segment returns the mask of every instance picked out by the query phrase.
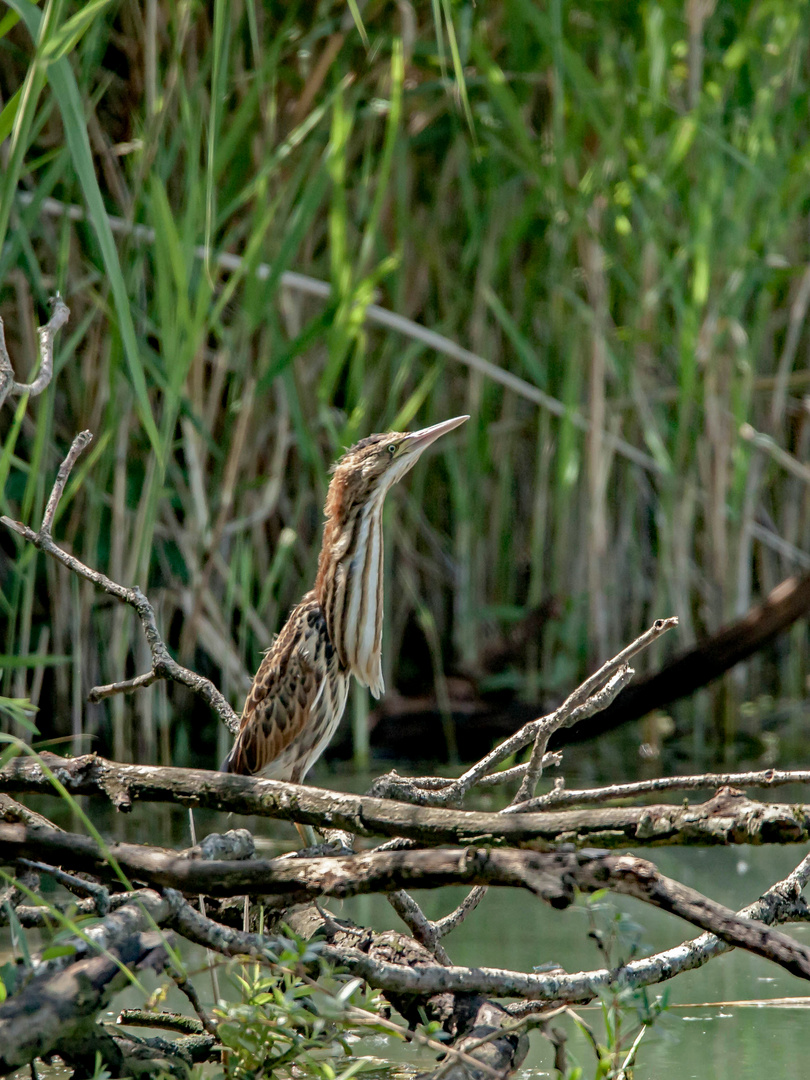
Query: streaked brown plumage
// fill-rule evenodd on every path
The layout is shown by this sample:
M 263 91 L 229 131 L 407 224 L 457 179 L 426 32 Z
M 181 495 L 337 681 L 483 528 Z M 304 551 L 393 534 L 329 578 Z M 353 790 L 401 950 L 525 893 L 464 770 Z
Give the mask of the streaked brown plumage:
M 427 446 L 468 419 L 464 415 L 413 433 L 387 433 L 368 436 L 349 450 L 335 465 L 325 505 L 326 521 L 315 586 L 296 607 L 262 661 L 246 701 L 234 747 L 224 765 L 226 771 L 300 783 L 333 736 L 344 712 L 351 675 L 378 698 L 384 690 L 381 663 L 383 575 L 382 507 L 387 490 L 407 473 Z

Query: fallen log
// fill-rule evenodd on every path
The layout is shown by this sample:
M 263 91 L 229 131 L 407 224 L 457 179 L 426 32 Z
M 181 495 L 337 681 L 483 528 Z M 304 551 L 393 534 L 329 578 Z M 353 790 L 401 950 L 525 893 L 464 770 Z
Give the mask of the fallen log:
M 75 1063 L 89 1065 L 92 1073 L 96 1050 L 100 1050 L 105 1061 L 120 1070 L 123 1064 L 122 1055 L 107 1032 L 97 1024 L 97 1014 L 107 1006 L 113 995 L 128 983 L 127 971 L 162 970 L 168 959 L 163 935 L 156 932 L 132 934 L 103 954 L 81 959 L 53 973 L 49 972 L 35 978 L 18 993 L 11 995 L 0 1007 L 0 1075 L 6 1075 L 42 1056 L 55 1053 Z
M 634 680 L 617 699 L 596 716 L 560 733 L 551 740 L 552 747 L 593 738 L 624 724 L 641 718 L 654 710 L 663 708 L 709 684 L 739 663 L 749 658 L 796 622 L 810 613 L 810 574 L 786 579 L 773 589 L 762 603 L 750 609 L 744 617 L 678 655 L 657 672 Z
M 121 872 L 154 886 L 176 889 L 194 895 L 204 893 L 217 896 L 246 894 L 277 897 L 285 905 L 322 896 L 344 898 L 364 893 L 399 890 L 404 887 L 435 888 L 458 884 L 522 887 L 558 909 L 572 904 L 576 888 L 589 894 L 606 888 L 668 911 L 732 944 L 766 957 L 802 978 L 810 978 L 810 950 L 760 923 L 743 918 L 695 890 L 661 874 L 652 863 L 630 855 L 615 855 L 599 851 L 542 852 L 480 848 L 382 851 L 330 858 L 213 861 L 185 858 L 180 854 L 149 846 L 120 843 L 103 850 L 93 839 L 75 834 L 0 823 L 0 860 L 11 862 L 34 854 L 51 862 L 116 880 Z
M 502 1006 L 479 994 L 445 992 L 421 995 L 399 994 L 393 991 L 384 991 L 384 996 L 412 1027 L 424 1022 L 438 1022 L 452 1041 L 449 1045 L 454 1058 L 440 1069 L 442 1076 L 450 1075 L 457 1080 L 480 1080 L 487 1075 L 508 1076 L 521 1065 L 528 1051 L 528 1040 L 524 1032 L 516 1030 L 515 1018 Z M 395 931 L 375 933 L 324 911 L 317 905 L 309 904 L 291 908 L 284 915 L 284 921 L 300 936 L 309 939 L 317 935 L 337 954 L 346 948 L 363 949 L 370 961 L 409 969 L 436 970 L 436 961 L 430 951 L 413 939 Z
M 810 805 L 757 802 L 728 787 L 704 803 L 692 805 L 656 805 L 535 812 L 508 815 L 422 806 L 275 781 L 202 770 L 117 764 L 92 754 L 71 759 L 43 753 L 42 761 L 72 795 L 106 795 L 128 809 L 134 800 L 167 802 L 301 822 L 322 829 L 343 829 L 360 836 L 406 837 L 424 844 L 495 845 L 547 850 L 561 843 L 615 848 L 669 844 L 724 844 L 803 843 L 810 841 Z M 0 791 L 55 793 L 52 782 L 37 760 L 17 758 L 0 771 Z

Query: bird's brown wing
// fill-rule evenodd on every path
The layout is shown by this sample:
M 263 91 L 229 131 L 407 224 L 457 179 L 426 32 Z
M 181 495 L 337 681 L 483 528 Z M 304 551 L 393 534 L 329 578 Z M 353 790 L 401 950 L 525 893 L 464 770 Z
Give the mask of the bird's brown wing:
M 265 658 L 258 671 L 244 708 L 240 729 L 228 762 L 228 771 L 243 774 L 260 774 L 288 748 L 305 729 L 311 713 L 323 691 L 324 678 L 318 678 L 305 650 L 298 648 L 288 653 L 281 664 L 274 648 Z
M 333 657 L 323 614 L 313 594 L 309 594 L 293 612 L 272 647 L 265 656 L 256 674 L 243 711 L 239 733 L 224 768 L 230 772 L 249 774 L 262 773 L 279 758 L 279 778 L 293 776 L 295 765 L 302 764 L 318 739 L 325 707 L 332 697 L 327 681 L 332 677 Z

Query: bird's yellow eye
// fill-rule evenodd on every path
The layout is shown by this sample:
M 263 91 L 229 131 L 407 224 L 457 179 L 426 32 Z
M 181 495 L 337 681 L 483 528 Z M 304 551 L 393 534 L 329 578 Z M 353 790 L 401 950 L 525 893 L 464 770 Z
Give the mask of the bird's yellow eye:
M 390 444 L 387 448 L 388 453 L 393 457 L 396 453 L 397 449 L 397 444 Z

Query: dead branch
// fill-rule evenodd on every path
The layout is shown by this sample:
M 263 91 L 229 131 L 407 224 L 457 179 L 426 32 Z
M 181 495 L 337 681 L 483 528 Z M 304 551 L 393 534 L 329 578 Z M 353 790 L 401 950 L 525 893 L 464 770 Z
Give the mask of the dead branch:
M 705 933 L 695 939 L 686 941 L 675 947 L 629 963 L 612 973 L 605 969 L 591 973 L 595 990 L 594 997 L 610 984 L 616 989 L 624 988 L 634 989 L 672 979 L 686 971 L 695 970 L 714 958 L 730 950 L 731 946 L 710 933 Z M 770 926 L 778 923 L 810 921 L 810 910 L 800 894 L 810 879 L 810 855 L 807 855 L 786 877 L 773 885 L 757 900 L 738 911 L 737 915 L 759 921 Z M 508 1010 L 515 1015 L 522 1015 L 538 1007 L 529 1001 L 511 1004 Z M 602 983 L 603 976 L 616 977 L 613 983 Z
M 656 805 L 573 810 L 510 815 L 416 806 L 382 799 L 210 771 L 113 763 L 93 754 L 70 759 L 43 753 L 41 759 L 72 795 L 107 795 L 119 809 L 130 809 L 133 801 L 166 802 L 300 822 L 320 828 L 339 828 L 361 836 L 405 837 L 425 844 L 489 844 L 543 849 L 560 843 L 611 848 L 669 844 L 726 844 L 801 843 L 810 841 L 810 805 L 761 803 L 727 788 L 699 805 Z M 35 759 L 19 757 L 0 770 L 0 791 L 55 793 L 47 775 Z
M 4 516 L 0 516 L 0 523 L 67 567 L 72 572 L 94 584 L 105 592 L 133 608 L 139 617 L 151 652 L 152 670 L 144 675 L 90 691 L 89 698 L 93 702 L 113 693 L 126 692 L 148 685 L 158 679 L 172 680 L 186 686 L 206 702 L 234 735 L 239 728 L 239 719 L 225 698 L 209 680 L 182 666 L 174 660 L 158 630 L 153 607 L 138 587 L 127 588 L 113 581 L 100 572 L 89 568 L 74 556 L 65 551 L 54 542 L 51 531 L 57 507 L 73 465 L 93 436 L 88 430 L 77 435 L 58 472 L 47 506 L 40 530 L 36 532 L 28 526 Z
M 49 385 L 53 374 L 53 346 L 55 335 L 68 321 L 70 312 L 58 293 L 51 301 L 52 311 L 50 321 L 38 329 L 40 367 L 36 378 L 29 384 L 18 383 L 14 377 L 14 372 L 6 345 L 3 320 L 0 316 L 0 408 L 8 396 L 20 396 L 27 393 L 31 396 L 37 396 Z
M 657 620 L 652 627 L 581 684 L 552 715 L 535 722 L 536 734 L 530 760 L 522 769 L 522 784 L 512 803 L 527 799 L 533 794 L 547 758 L 552 758 L 555 765 L 559 763 L 559 755 L 548 755 L 546 751 L 549 739 L 561 726 L 572 725 L 604 709 L 620 692 L 634 675 L 626 661 L 678 622 L 674 619 Z M 438 922 L 429 922 L 408 893 L 389 894 L 389 901 L 419 940 L 428 947 L 442 963 L 450 962 L 440 940 L 459 926 L 478 905 L 486 894 L 486 888 L 477 885 L 457 908 Z M 459 782 L 441 787 L 429 781 L 429 800 L 445 805 L 459 803 L 470 789 L 488 778 L 480 775 L 460 796 L 456 787 Z M 399 784 L 409 802 L 426 803 L 418 781 L 404 781 Z M 390 797 L 390 789 L 385 793 Z
M 380 934 L 348 924 L 322 912 L 315 904 L 286 910 L 283 920 L 306 938 L 318 931 L 326 936 L 321 955 L 331 963 L 338 963 L 374 987 L 382 989 L 407 1019 L 413 1007 L 415 1019 L 419 1019 L 418 1005 L 438 994 L 484 994 L 496 997 L 517 997 L 529 1002 L 587 1002 L 608 990 L 636 989 L 668 980 L 681 972 L 698 967 L 731 947 L 711 934 L 704 934 L 695 940 L 613 970 L 604 969 L 570 974 L 559 969 L 547 974 L 526 973 L 494 968 L 470 968 L 437 965 L 429 951 L 413 940 L 393 931 Z M 168 925 L 187 939 L 227 955 L 266 955 L 274 939 L 227 927 L 201 915 L 171 889 L 164 892 L 174 912 Z M 791 875 L 739 915 L 764 918 L 769 924 L 808 919 L 807 909 L 782 893 L 796 888 Z M 515 1015 L 521 1015 L 522 1002 L 509 1007 Z
M 441 943 L 441 935 L 438 931 L 436 923 L 429 920 L 420 907 L 409 893 L 403 889 L 398 889 L 387 894 L 387 898 L 392 907 L 412 933 L 415 940 L 428 949 L 438 962 L 445 965 L 450 963 L 450 958 Z
M 679 622 L 676 617 L 659 619 L 646 631 L 577 687 L 561 706 L 552 713 L 529 722 L 455 780 L 433 777 L 406 779 L 393 772 L 376 780 L 371 790 L 372 794 L 382 797 L 394 797 L 423 806 L 458 806 L 471 790 L 492 775 L 500 764 L 529 744 L 534 743 L 531 760 L 527 765 L 519 766 L 523 779 L 518 797 L 522 802 L 532 794 L 548 758 L 546 747 L 550 738 L 563 727 L 572 727 L 608 707 L 633 676 L 633 671 L 627 665 L 627 661 Z M 558 764 L 559 758 L 548 762 Z
M 76 1058 L 76 1046 L 83 1043 L 93 1059 L 96 1047 L 104 1038 L 104 1030 L 97 1027 L 95 1016 L 106 1007 L 113 994 L 127 985 L 127 975 L 121 968 L 162 970 L 168 960 L 162 933 L 134 933 L 111 948 L 107 954 L 79 960 L 59 971 L 35 979 L 20 992 L 11 996 L 0 1007 L 0 1075 L 5 1075 L 41 1056 L 56 1052 L 69 1060 Z
M 560 786 L 539 797 L 511 805 L 503 810 L 504 814 L 531 812 L 565 806 L 579 806 L 634 798 L 642 795 L 667 791 L 714 790 L 728 786 L 739 788 L 769 788 L 793 784 L 810 784 L 810 770 L 768 770 L 733 773 L 711 773 L 695 775 L 666 777 L 606 786 L 592 789 L 567 789 Z
M 346 967 L 373 986 L 383 989 L 406 1018 L 412 1009 L 415 1021 L 419 1019 L 419 1010 L 427 1002 L 431 1009 L 448 1011 L 447 993 L 485 994 L 526 999 L 508 1007 L 515 1016 L 538 1007 L 531 1002 L 588 1001 L 608 989 L 632 989 L 655 984 L 702 965 L 731 947 L 710 934 L 611 971 L 606 969 L 570 974 L 560 970 L 545 974 L 529 974 L 493 968 L 473 969 L 437 965 L 431 954 L 418 943 L 395 932 L 376 934 L 324 915 L 319 908 L 312 905 L 287 910 L 283 918 L 298 933 L 309 936 L 317 930 L 326 935 L 321 953 L 328 962 Z M 126 922 L 109 915 L 103 922 L 98 939 L 99 948 L 117 940 L 120 933 L 142 931 L 155 924 L 170 928 L 191 941 L 229 956 L 247 955 L 271 957 L 279 946 L 275 937 L 236 930 L 199 914 L 177 891 L 166 889 L 161 897 L 151 889 L 129 896 L 121 911 L 126 910 Z M 738 914 L 743 917 L 759 919 L 768 924 L 808 918 L 808 913 L 799 896 L 810 874 L 809 856 L 783 881 L 776 884 L 758 901 Z M 51 971 L 64 961 L 48 961 Z
M 205 1028 L 201 1021 L 181 1014 L 155 1010 L 130 1008 L 122 1010 L 117 1018 L 116 1023 L 128 1026 L 158 1027 L 184 1034 L 200 1035 L 205 1032 Z
M 449 914 L 431 924 L 436 935 L 440 939 L 450 933 L 460 925 L 477 907 L 486 894 L 486 887 L 477 886 L 471 890 L 462 902 Z
M 566 736 L 566 741 L 592 738 L 690 695 L 754 654 L 810 611 L 810 574 L 785 579 L 771 591 L 763 602 L 750 609 L 743 618 L 723 628 L 691 649 L 681 653 L 656 673 L 636 681 L 616 701 L 600 714 L 598 720 L 579 725 L 576 731 Z
M 767 455 L 787 472 L 806 483 L 810 483 L 810 468 L 780 446 L 769 434 L 757 431 L 750 423 L 746 422 L 739 427 L 739 436 L 754 447 Z
M 542 760 L 550 739 L 555 732 L 563 727 L 572 727 L 579 722 L 603 710 L 612 703 L 634 674 L 627 662 L 663 634 L 678 624 L 677 616 L 666 619 L 659 619 L 645 632 L 606 663 L 571 694 L 553 716 L 538 722 L 531 758 L 515 801 L 523 801 L 533 796 L 538 781 L 542 773 Z
M 81 897 L 89 897 L 93 900 L 95 911 L 101 915 L 106 915 L 110 907 L 110 898 L 108 890 L 97 883 L 78 878 L 59 869 L 49 864 L 23 859 L 18 860 L 19 864 L 38 873 L 47 873 L 59 884 L 69 891 Z
M 470 790 L 465 791 L 459 799 L 453 788 L 455 781 L 447 777 L 438 776 L 404 777 L 394 769 L 375 779 L 367 794 L 421 806 L 459 806 Z M 482 777 L 475 782 L 475 788 L 491 788 L 506 784 L 523 777 L 528 767 L 526 762 Z M 562 751 L 545 753 L 542 760 L 543 769 L 559 766 L 562 762 Z
M 520 788 L 512 803 L 527 799 L 533 794 L 543 770 L 548 742 L 552 735 L 563 726 L 569 726 L 604 709 L 620 692 L 634 675 L 626 661 L 678 622 L 674 619 L 656 621 L 653 626 L 581 684 L 551 716 L 536 722 L 536 735 L 530 759 L 525 767 Z M 424 917 L 410 897 L 394 895 L 388 898 L 418 938 L 440 958 L 447 956 L 439 940 L 458 927 L 478 905 L 486 893 L 487 889 L 477 886 L 459 906 L 439 923 L 432 923 Z M 418 788 L 411 785 L 412 792 L 419 794 Z M 480 777 L 475 783 L 481 783 L 484 777 Z
M 589 893 L 607 888 L 669 911 L 727 942 L 769 958 L 795 974 L 810 979 L 810 950 L 760 923 L 746 920 L 692 889 L 661 875 L 652 864 L 630 855 L 618 856 L 596 852 L 536 852 L 479 848 L 376 852 L 337 858 L 212 861 L 184 858 L 176 853 L 143 845 L 113 844 L 106 855 L 93 839 L 69 833 L 0 824 L 0 858 L 9 863 L 43 853 L 53 862 L 109 878 L 115 875 L 110 863 L 113 858 L 128 876 L 160 887 L 177 889 L 185 893 L 229 896 L 245 894 L 282 896 L 287 905 L 325 896 L 343 898 L 362 893 L 389 891 L 407 886 L 432 889 L 453 884 L 481 884 L 523 887 L 554 907 L 563 908 L 573 902 L 575 888 Z
M 0 794 L 0 820 L 12 823 L 22 823 L 42 826 L 50 828 L 59 828 L 48 819 L 24 806 L 6 794 Z

